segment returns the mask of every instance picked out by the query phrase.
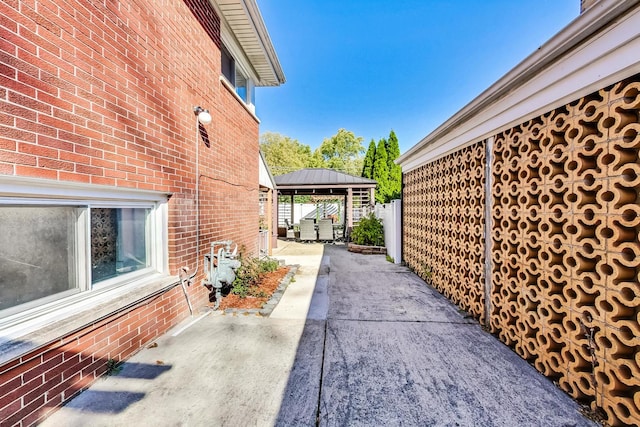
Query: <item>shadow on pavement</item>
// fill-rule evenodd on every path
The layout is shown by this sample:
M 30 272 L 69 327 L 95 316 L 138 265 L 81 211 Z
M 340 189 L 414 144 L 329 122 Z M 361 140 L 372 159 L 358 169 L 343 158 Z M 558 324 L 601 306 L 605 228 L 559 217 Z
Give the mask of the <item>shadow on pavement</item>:
M 321 385 L 319 380 L 322 375 L 322 370 L 326 320 L 307 320 L 297 350 L 295 358 L 282 399 L 280 409 L 275 424 L 277 426 L 314 426 L 316 423 Z
M 130 378 L 152 380 L 156 378 L 163 373 L 171 369 L 171 365 L 163 365 L 157 364 L 155 365 L 143 363 L 137 363 L 127 362 L 122 365 L 122 369 L 116 375 L 122 378 Z
M 145 393 L 141 393 L 124 391 L 101 391 L 89 389 L 81 394 L 66 405 L 69 408 L 84 412 L 90 412 L 112 414 L 116 414 L 123 411 L 132 404 L 141 400 L 145 397 Z M 90 406 L 84 402 L 94 402 Z

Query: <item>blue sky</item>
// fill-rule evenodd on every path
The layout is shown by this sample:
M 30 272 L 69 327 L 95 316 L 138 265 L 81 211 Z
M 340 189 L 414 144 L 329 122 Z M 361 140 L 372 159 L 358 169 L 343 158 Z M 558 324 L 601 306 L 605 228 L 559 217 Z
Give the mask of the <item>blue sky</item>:
M 363 137 L 365 149 L 370 140 L 386 137 L 392 129 L 397 133 L 402 154 L 482 92 L 579 15 L 579 0 L 276 0 L 257 0 L 287 79 L 283 86 L 272 88 L 258 88 L 256 94 L 257 113 L 261 121 L 261 132 L 278 132 L 315 148 L 342 127 Z

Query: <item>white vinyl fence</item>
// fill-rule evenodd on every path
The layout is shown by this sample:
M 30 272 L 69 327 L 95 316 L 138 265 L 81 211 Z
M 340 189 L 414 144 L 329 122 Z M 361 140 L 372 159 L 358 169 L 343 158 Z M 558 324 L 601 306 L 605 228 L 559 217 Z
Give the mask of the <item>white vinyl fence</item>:
M 386 204 L 375 204 L 375 213 L 376 217 L 382 220 L 384 229 L 385 240 L 385 244 L 387 251 L 387 255 L 393 258 L 395 264 L 400 264 L 402 260 L 401 233 L 401 200 L 398 199 Z

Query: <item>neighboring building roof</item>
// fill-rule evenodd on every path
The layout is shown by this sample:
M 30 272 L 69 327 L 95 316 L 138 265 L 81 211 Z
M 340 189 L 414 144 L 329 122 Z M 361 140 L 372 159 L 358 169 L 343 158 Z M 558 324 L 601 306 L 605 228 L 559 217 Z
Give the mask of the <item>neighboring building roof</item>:
M 375 187 L 377 183 L 375 180 L 355 176 L 333 170 L 321 168 L 311 168 L 300 170 L 286 174 L 277 176 L 274 178 L 279 189 L 284 188 L 299 187 L 303 186 L 320 188 L 335 187 L 340 188 L 353 187 L 368 188 Z
M 256 86 L 277 86 L 285 82 L 285 76 L 267 30 L 261 14 L 255 0 L 215 0 L 221 14 L 250 63 L 257 75 Z
M 640 72 L 640 20 L 640 8 L 638 0 L 623 1 L 615 0 L 599 0 L 533 53 L 454 115 L 402 155 L 395 161 L 407 172 L 435 159 L 442 157 L 463 147 L 490 137 L 503 130 L 573 101 L 581 97 Z
M 259 149 L 259 182 L 260 186 L 266 188 L 275 189 L 276 185 L 275 180 L 269 169 L 264 156 L 263 152 Z

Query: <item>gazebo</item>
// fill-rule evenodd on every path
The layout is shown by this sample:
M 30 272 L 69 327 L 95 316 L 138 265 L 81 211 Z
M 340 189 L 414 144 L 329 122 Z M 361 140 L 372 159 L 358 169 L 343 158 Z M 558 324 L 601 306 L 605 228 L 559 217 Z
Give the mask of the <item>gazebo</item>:
M 378 183 L 374 180 L 355 176 L 333 170 L 321 168 L 308 168 L 282 175 L 274 176 L 279 196 L 290 196 L 289 222 L 293 224 L 294 197 L 307 195 L 316 196 L 332 196 L 338 199 L 343 199 L 344 211 L 343 225 L 349 230 L 365 215 L 373 209 L 374 203 L 375 188 Z M 279 219 L 281 214 L 278 208 Z

